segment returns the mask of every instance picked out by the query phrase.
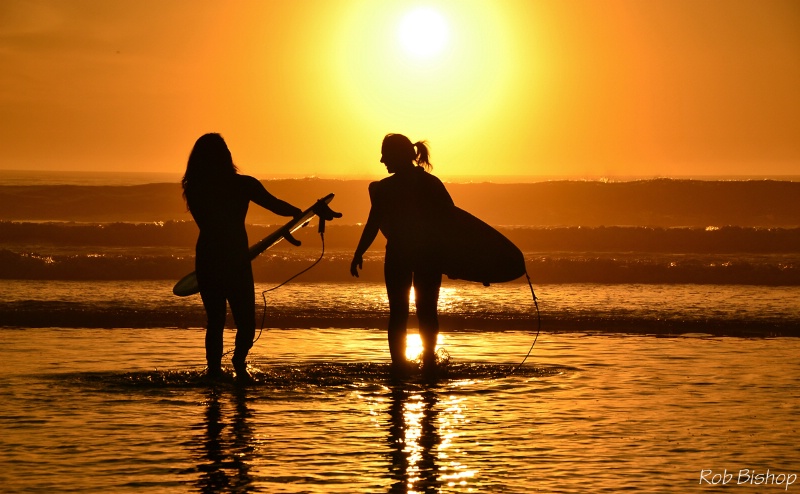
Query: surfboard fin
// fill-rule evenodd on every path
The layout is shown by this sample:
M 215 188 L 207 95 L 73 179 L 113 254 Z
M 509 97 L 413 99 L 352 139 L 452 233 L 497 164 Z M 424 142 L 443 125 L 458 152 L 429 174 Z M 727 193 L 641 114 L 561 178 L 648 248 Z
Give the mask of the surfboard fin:
M 294 237 L 293 237 L 291 233 L 288 232 L 284 234 L 285 241 L 286 240 L 290 243 L 296 246 L 300 246 L 302 242 L 298 240 Z

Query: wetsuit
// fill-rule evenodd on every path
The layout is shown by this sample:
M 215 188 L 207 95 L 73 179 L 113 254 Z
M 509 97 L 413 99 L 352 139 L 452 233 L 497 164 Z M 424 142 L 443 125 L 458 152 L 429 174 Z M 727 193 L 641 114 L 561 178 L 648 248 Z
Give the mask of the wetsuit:
M 245 175 L 233 174 L 207 184 L 199 184 L 186 191 L 186 198 L 189 209 L 200 230 L 196 246 L 195 267 L 201 296 L 207 315 L 207 328 L 205 340 L 207 361 L 210 369 L 219 369 L 223 351 L 223 333 L 226 316 L 226 301 L 230 306 L 237 329 L 233 365 L 244 365 L 244 360 L 252 344 L 255 332 L 255 302 L 254 285 L 245 220 L 250 201 L 283 216 L 293 216 L 301 212 L 297 208 L 272 196 L 257 179 Z
M 369 190 L 371 204 L 370 219 L 377 222 L 380 230 L 387 239 L 384 269 L 384 274 L 390 308 L 389 327 L 389 342 L 393 362 L 405 362 L 405 343 L 411 285 L 415 290 L 415 299 L 424 351 L 423 360 L 433 360 L 439 328 L 437 308 L 442 275 L 436 256 L 435 239 L 437 224 L 453 205 L 453 201 L 441 181 L 420 167 L 413 167 L 396 173 L 378 182 L 370 183 Z

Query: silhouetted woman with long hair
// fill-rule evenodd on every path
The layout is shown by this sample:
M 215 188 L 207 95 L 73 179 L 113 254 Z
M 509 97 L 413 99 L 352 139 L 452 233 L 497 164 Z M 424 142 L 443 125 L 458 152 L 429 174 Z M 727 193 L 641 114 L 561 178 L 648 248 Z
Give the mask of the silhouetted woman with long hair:
M 255 336 L 255 294 L 248 239 L 245 227 L 245 217 L 251 201 L 281 216 L 293 217 L 300 214 L 301 210 L 271 195 L 258 180 L 250 176 L 239 174 L 226 143 L 220 134 L 205 134 L 197 140 L 189 157 L 185 174 L 182 180 L 183 194 L 190 212 L 200 230 L 196 246 L 195 267 L 202 300 L 207 316 L 205 343 L 209 377 L 221 376 L 221 361 L 223 354 L 223 333 L 228 303 L 237 328 L 232 362 L 238 379 L 249 379 L 246 358 Z
M 369 185 L 371 209 L 350 267 L 351 275 L 358 277 L 358 270 L 363 267 L 363 255 L 375 239 L 380 230 L 387 240 L 384 267 L 384 274 L 390 310 L 388 329 L 388 340 L 393 366 L 396 371 L 404 372 L 408 367 L 405 353 L 410 291 L 413 285 L 423 347 L 423 368 L 428 369 L 436 366 L 436 344 L 439 328 L 437 308 L 442 276 L 432 240 L 436 224 L 447 210 L 453 207 L 453 202 L 443 183 L 428 171 L 431 167 L 429 149 L 424 140 L 413 144 L 405 135 L 389 134 L 382 141 L 381 160 L 391 176 Z

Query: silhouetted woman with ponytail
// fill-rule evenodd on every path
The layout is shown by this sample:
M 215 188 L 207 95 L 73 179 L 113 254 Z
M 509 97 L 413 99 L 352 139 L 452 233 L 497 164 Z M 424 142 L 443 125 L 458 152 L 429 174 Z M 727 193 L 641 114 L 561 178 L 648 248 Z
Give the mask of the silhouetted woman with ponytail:
M 205 341 L 209 377 L 221 376 L 221 361 L 223 354 L 223 333 L 228 303 L 237 328 L 234 353 L 232 361 L 238 380 L 249 380 L 246 358 L 255 336 L 255 295 L 248 240 L 245 228 L 245 217 L 251 201 L 281 216 L 293 217 L 301 214 L 301 210 L 271 195 L 256 178 L 239 174 L 226 143 L 219 134 L 206 134 L 199 138 L 192 149 L 182 181 L 183 192 L 188 208 L 200 230 L 196 246 L 196 272 L 201 296 L 207 315 L 207 327 Z
M 423 369 L 430 369 L 436 366 L 436 343 L 439 329 L 437 309 L 442 273 L 436 258 L 433 240 L 436 224 L 453 205 L 452 199 L 440 180 L 428 172 L 431 167 L 429 150 L 424 140 L 413 144 L 405 135 L 388 134 L 382 142 L 381 159 L 391 176 L 369 185 L 371 207 L 369 215 L 350 267 L 351 275 L 358 277 L 358 270 L 363 268 L 363 255 L 381 231 L 387 240 L 384 267 L 384 275 L 390 309 L 388 328 L 388 340 L 394 370 L 404 372 L 409 368 L 405 353 L 410 291 L 413 285 L 423 347 Z

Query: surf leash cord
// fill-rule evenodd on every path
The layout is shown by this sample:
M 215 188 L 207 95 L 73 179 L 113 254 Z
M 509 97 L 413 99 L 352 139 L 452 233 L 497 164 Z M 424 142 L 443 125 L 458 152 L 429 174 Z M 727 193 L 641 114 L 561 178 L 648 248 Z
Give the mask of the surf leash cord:
M 541 317 L 538 305 L 538 300 L 534 291 L 530 277 L 526 270 L 525 274 L 530 290 L 532 296 L 532 300 L 536 311 L 537 325 L 537 329 L 536 334 L 531 346 L 522 361 L 510 371 L 506 376 L 507 377 L 516 372 L 520 369 L 530 355 L 538 339 L 540 333 L 541 327 Z
M 301 275 L 305 273 L 317 265 L 323 259 L 325 252 L 324 227 L 320 227 L 320 234 L 322 246 L 320 255 L 312 264 L 293 275 L 284 281 L 268 289 L 262 291 L 261 293 L 264 306 L 260 326 L 258 333 L 253 341 L 254 345 L 260 338 L 264 329 L 267 311 L 267 304 L 266 293 L 276 290 L 280 288 Z M 225 356 L 233 352 L 235 349 L 230 349 L 222 355 Z
M 324 225 L 324 220 L 320 219 L 320 230 L 319 232 L 321 240 L 321 251 L 320 255 L 312 264 L 293 275 L 284 281 L 268 289 L 262 291 L 261 293 L 264 307 L 263 310 L 259 332 L 253 342 L 254 345 L 260 338 L 264 329 L 267 311 L 267 302 L 266 295 L 267 293 L 278 289 L 285 285 L 296 278 L 310 270 L 320 263 L 324 256 L 325 252 Z

